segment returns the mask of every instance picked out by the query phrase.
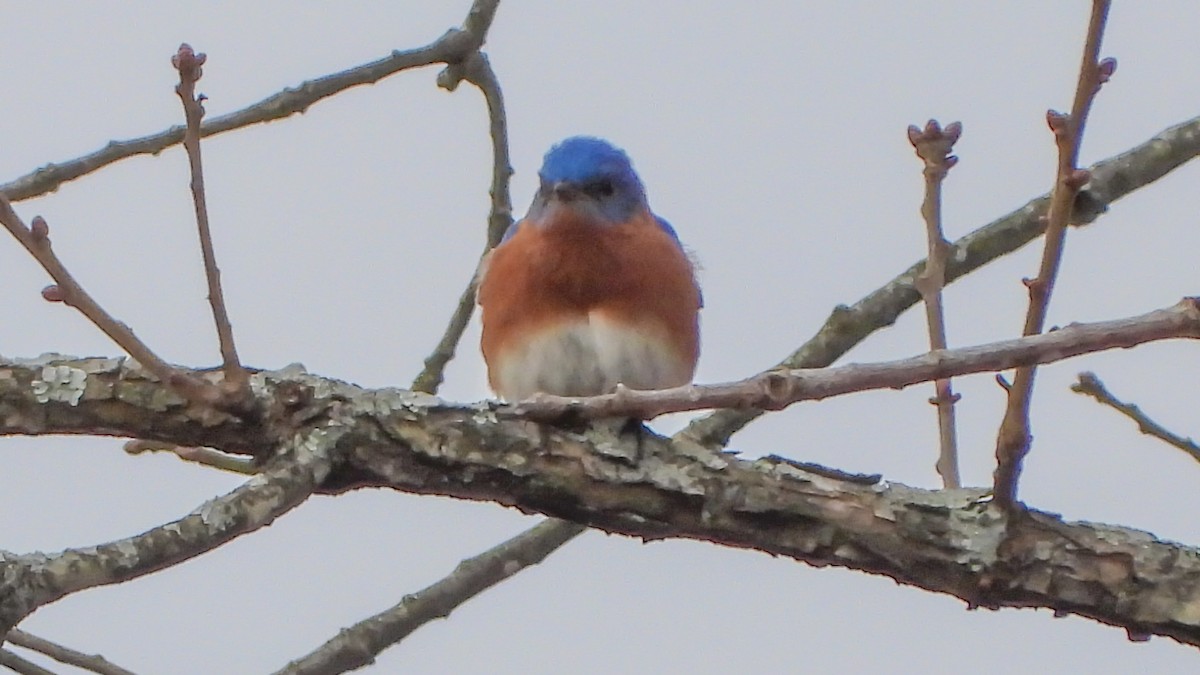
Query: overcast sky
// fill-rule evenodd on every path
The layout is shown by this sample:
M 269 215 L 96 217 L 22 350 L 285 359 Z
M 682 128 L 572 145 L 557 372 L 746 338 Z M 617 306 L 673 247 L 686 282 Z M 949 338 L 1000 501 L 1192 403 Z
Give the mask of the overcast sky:
M 1090 4 L 1085 0 L 990 2 L 520 2 L 502 4 L 486 48 L 507 98 L 517 212 L 529 203 L 543 151 L 576 132 L 604 136 L 629 150 L 656 211 L 670 220 L 704 266 L 702 383 L 739 378 L 771 366 L 812 334 L 838 303 L 852 303 L 924 256 L 920 167 L 904 134 L 910 122 L 962 120 L 965 130 L 946 189 L 946 233 L 959 237 L 1049 189 L 1055 159 L 1044 110 L 1069 108 Z M 385 653 L 374 673 L 840 672 L 1013 673 L 1044 671 L 1177 673 L 1195 669 L 1197 652 L 1166 639 L 1130 644 L 1121 630 L 1044 611 L 967 611 L 961 601 L 897 585 L 889 579 L 693 542 L 653 543 L 591 533 Z M 371 386 L 407 385 L 439 336 L 483 244 L 491 161 L 485 107 L 473 87 L 443 92 L 430 68 L 401 74 L 317 104 L 302 116 L 220 136 L 204 143 L 210 213 L 232 321 L 244 361 L 267 369 L 298 361 L 317 373 Z M 353 622 L 444 576 L 458 562 L 538 522 L 504 507 L 375 490 L 313 499 L 266 529 L 183 565 L 122 585 L 82 593 L 40 610 L 21 627 L 145 673 L 256 673 L 278 668 Z M 236 110 L 290 85 L 426 43 L 462 21 L 469 1 L 342 3 L 2 3 L 0 11 L 0 183 L 120 139 L 158 131 L 182 121 L 169 58 L 182 40 L 209 54 L 202 83 L 210 116 Z M 1195 409 L 1199 365 L 1194 344 L 1169 342 L 1045 367 L 1034 399 L 1035 444 L 1020 491 L 1030 505 L 1078 519 L 1125 524 L 1183 542 L 1200 542 L 1200 467 L 1182 453 L 1139 435 L 1131 424 L 1067 389 L 1086 368 L 1182 434 L 1200 434 Z M 170 361 L 197 366 L 217 363 L 182 150 L 119 163 L 16 208 L 48 219 L 55 249 L 95 296 Z M 21 553 L 100 543 L 171 521 L 240 480 L 167 457 L 127 457 L 118 439 L 0 439 L 0 548 Z M 1071 232 L 1049 323 L 1123 317 L 1196 295 L 1200 167 L 1189 165 L 1119 203 L 1095 225 Z M 1089 119 L 1082 162 L 1107 158 L 1199 113 L 1200 5 L 1193 0 L 1115 3 L 1103 49 L 1121 63 Z M 799 405 L 756 422 L 732 443 L 747 457 L 773 453 L 935 488 L 936 426 L 927 386 Z M 80 316 L 37 295 L 48 279 L 16 243 L 0 236 L 0 354 L 114 355 L 117 349 Z M 949 341 L 962 346 L 1017 335 L 1040 249 L 1031 246 L 947 289 Z M 988 485 L 1003 396 L 990 375 L 957 380 L 964 480 Z M 927 349 L 919 310 L 862 344 L 848 361 L 892 360 Z M 488 397 L 475 322 L 448 374 L 445 397 L 469 401 Z M 687 421 L 678 415 L 653 425 L 668 433 Z

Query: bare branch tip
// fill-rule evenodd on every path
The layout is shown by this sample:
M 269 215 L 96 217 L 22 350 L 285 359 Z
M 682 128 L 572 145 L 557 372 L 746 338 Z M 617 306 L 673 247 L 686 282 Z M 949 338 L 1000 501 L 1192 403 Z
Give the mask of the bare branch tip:
M 915 149 L 918 156 L 928 164 L 937 165 L 947 169 L 955 163 L 956 159 L 951 159 L 949 154 L 953 146 L 961 136 L 963 125 L 959 122 L 952 122 L 943 128 L 936 119 L 929 119 L 923 128 L 911 124 L 907 130 L 908 139 Z
M 194 83 L 202 77 L 202 67 L 206 60 L 206 54 L 195 52 L 188 43 L 182 43 L 176 53 L 171 59 L 172 65 L 179 71 L 182 82 Z

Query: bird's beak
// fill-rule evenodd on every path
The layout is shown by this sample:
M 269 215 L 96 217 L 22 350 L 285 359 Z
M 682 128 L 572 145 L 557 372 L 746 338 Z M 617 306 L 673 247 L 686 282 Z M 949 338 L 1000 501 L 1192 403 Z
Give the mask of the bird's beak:
M 579 186 L 574 183 L 566 181 L 561 181 L 552 185 L 550 190 L 552 198 L 556 199 L 563 202 L 570 202 L 579 199 L 583 194 Z

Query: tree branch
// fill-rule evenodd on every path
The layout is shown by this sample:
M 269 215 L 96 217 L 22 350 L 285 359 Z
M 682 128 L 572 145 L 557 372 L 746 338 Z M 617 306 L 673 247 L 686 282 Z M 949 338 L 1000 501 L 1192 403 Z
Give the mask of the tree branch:
M 206 447 L 180 446 L 155 441 L 131 440 L 124 444 L 123 448 L 128 455 L 137 455 L 149 452 L 169 452 L 183 461 L 210 467 L 229 472 L 247 475 L 259 473 L 259 467 L 254 459 L 232 455 Z
M 550 519 L 476 556 L 462 561 L 453 573 L 432 585 L 404 598 L 399 604 L 343 630 L 316 650 L 278 670 L 276 675 L 313 675 L 348 672 L 371 664 L 379 653 L 402 640 L 421 626 L 435 619 L 445 618 L 461 604 L 528 567 L 540 563 L 552 552 L 587 529 L 584 526 L 556 519 Z
M 1092 222 L 1115 201 L 1157 180 L 1200 154 L 1200 116 L 1165 130 L 1131 150 L 1099 162 L 1090 169 L 1092 178 L 1086 189 L 1078 195 L 1071 221 L 1078 225 Z M 894 323 L 899 315 L 921 300 L 914 282 L 926 264 L 920 261 L 852 305 L 838 305 L 814 336 L 778 364 L 777 368 L 821 368 L 831 364 L 871 334 Z M 947 254 L 946 282 L 950 283 L 1021 247 L 1041 234 L 1045 226 L 1044 216 L 1048 198 L 1045 194 L 1030 201 L 1020 208 L 954 241 Z M 762 415 L 764 411 L 723 409 L 692 421 L 684 432 L 691 440 L 710 447 L 723 447 L 735 433 Z
M 172 63 L 179 73 L 181 82 L 175 88 L 184 108 L 186 127 L 183 141 L 189 161 L 191 179 L 190 183 L 208 291 L 208 299 L 212 310 L 225 372 L 225 394 L 236 407 L 245 408 L 251 399 L 248 383 L 248 374 L 241 364 L 236 350 L 232 328 L 227 312 L 209 224 L 200 143 L 200 126 L 205 112 L 202 103 L 204 97 L 195 95 L 195 85 L 202 75 L 202 67 L 206 60 L 206 54 L 197 54 L 188 44 L 182 44 L 172 59 Z
M 286 452 L 271 462 L 264 470 L 230 493 L 205 503 L 187 516 L 135 536 L 96 546 L 67 550 L 54 554 L 35 553 L 20 555 L 0 550 L 0 634 L 4 634 L 35 609 L 82 590 L 126 581 L 169 567 L 211 550 L 237 537 L 265 526 L 304 501 L 330 472 L 333 445 L 344 435 L 344 429 L 332 426 L 328 429 L 313 429 L 286 444 Z
M 440 63 L 454 63 L 477 51 L 484 42 L 500 0 L 474 0 L 461 29 L 452 29 L 428 45 L 412 50 L 396 50 L 386 57 L 336 73 L 319 77 L 281 91 L 243 109 L 214 118 L 202 125 L 201 134 L 205 137 L 302 113 L 315 103 L 353 87 L 371 84 L 401 71 Z M 28 199 L 57 190 L 64 183 L 79 178 L 120 160 L 143 154 L 155 155 L 184 140 L 184 127 L 177 126 L 158 133 L 122 141 L 110 141 L 104 148 L 84 156 L 58 163 L 52 163 L 0 186 L 0 192 L 14 202 Z
M 957 162 L 957 157 L 949 154 L 962 132 L 961 123 L 953 122 L 943 130 L 936 121 L 930 119 L 923 130 L 914 125 L 909 127 L 908 136 L 924 166 L 925 192 L 921 211 L 926 227 L 928 258 L 926 267 L 913 283 L 924 300 L 931 351 L 945 350 L 947 345 L 942 293 L 945 282 L 945 271 L 947 252 L 950 246 L 944 235 L 941 212 L 942 185 L 948 172 Z M 947 488 L 961 487 L 958 462 L 955 415 L 955 404 L 960 397 L 953 393 L 950 379 L 937 379 L 935 383 L 935 396 L 929 401 L 936 406 L 938 420 L 940 451 L 935 467 Z
M 311 407 L 323 405 L 318 395 L 334 400 L 361 397 L 360 388 L 294 371 L 256 373 L 257 392 L 268 410 L 281 411 L 274 418 L 252 426 L 230 416 L 214 416 L 163 394 L 157 381 L 123 359 L 79 358 L 49 355 L 37 359 L 0 361 L 0 435 L 111 434 L 188 446 L 203 438 L 205 445 L 230 453 L 263 456 L 270 453 L 274 439 L 290 427 L 292 416 L 318 417 Z M 779 409 L 803 400 L 813 400 L 873 389 L 894 389 L 946 377 L 1002 370 L 1032 363 L 1046 363 L 1101 350 L 1130 347 L 1156 340 L 1200 337 L 1200 300 L 1188 297 L 1173 306 L 1124 319 L 1071 325 L 1049 333 L 976 346 L 923 354 L 903 360 L 826 368 L 770 371 L 738 382 L 643 391 L 620 388 L 612 394 L 581 398 L 538 395 L 512 406 L 501 406 L 490 414 L 505 418 L 547 420 L 633 416 L 648 419 L 665 413 L 724 406 Z M 418 392 L 392 389 L 378 393 L 403 405 L 423 406 L 441 400 Z M 680 438 L 695 443 L 685 433 Z
M 0 666 L 3 666 L 20 675 L 57 675 L 54 672 L 37 665 L 6 649 L 0 649 Z
M 1046 115 L 1058 148 L 1058 166 L 1048 209 L 1045 245 L 1038 275 L 1035 279 L 1026 282 L 1029 293 L 1029 304 L 1022 335 L 1035 335 L 1043 330 L 1051 296 L 1061 261 L 1066 231 L 1077 194 L 1090 179 L 1090 174 L 1076 166 L 1086 120 L 1094 97 L 1116 68 L 1114 60 L 1099 61 L 1099 51 L 1111 0 L 1094 0 L 1074 99 L 1069 116 L 1052 111 Z M 994 475 L 994 488 L 997 500 L 1005 507 L 1017 507 L 1017 485 L 1024 457 L 1028 454 L 1032 441 L 1029 415 L 1036 369 L 1030 365 L 1017 369 L 1011 386 L 1007 387 L 1008 398 L 1005 414 L 999 430 L 996 451 L 997 466 Z
M 477 87 L 484 96 L 489 115 L 489 134 L 492 145 L 493 162 L 492 181 L 489 190 L 491 201 L 486 240 L 488 249 L 497 245 L 513 221 L 510 184 L 513 173 L 509 148 L 507 120 L 503 96 L 499 81 L 486 55 L 480 51 L 470 55 L 458 63 L 449 65 L 439 76 L 437 84 L 450 91 L 454 91 L 462 79 Z
M 1140 432 L 1158 439 L 1185 452 L 1193 459 L 1200 462 L 1200 447 L 1191 438 L 1183 437 L 1174 433 L 1148 416 L 1136 405 L 1122 401 L 1113 395 L 1093 372 L 1079 373 L 1079 381 L 1071 386 L 1072 391 L 1089 396 L 1104 405 L 1109 406 L 1136 423 Z
M 202 444 L 226 452 L 260 457 L 271 454 L 274 439 L 289 429 L 293 418 L 316 419 L 323 401 L 362 398 L 358 387 L 290 370 L 255 374 L 256 390 L 266 409 L 279 412 L 255 426 L 229 416 L 215 416 L 164 394 L 158 382 L 123 359 L 48 357 L 12 361 L 0 357 L 0 435 L 95 434 L 119 435 L 185 446 Z M 541 395 L 489 412 L 492 416 L 553 421 L 562 418 L 633 416 L 649 419 L 660 414 L 718 406 L 778 409 L 802 400 L 812 400 L 872 389 L 893 389 L 945 377 L 1002 370 L 1031 363 L 1051 362 L 1094 351 L 1129 347 L 1156 340 L 1200 337 L 1200 300 L 1189 297 L 1170 307 L 1129 318 L 1101 322 L 1073 324 L 1049 333 L 976 346 L 923 354 L 905 360 L 825 368 L 771 371 L 736 383 L 688 386 L 656 391 L 639 391 L 621 388 L 615 393 L 581 399 Z M 383 404 L 425 406 L 441 400 L 415 391 L 378 390 Z M 685 433 L 680 438 L 694 444 Z
M 1115 348 L 1127 348 L 1150 341 L 1178 338 L 1200 338 L 1200 300 L 1188 298 L 1173 306 L 1131 318 L 1085 324 L 1079 323 L 1045 334 L 952 350 L 942 350 L 897 361 L 822 368 L 769 371 L 738 382 L 710 385 L 690 385 L 657 391 L 642 391 L 623 388 L 612 394 L 582 398 L 537 395 L 514 405 L 514 415 L 547 421 L 569 418 L 599 418 L 625 416 L 647 419 L 669 413 L 710 408 L 736 408 L 760 410 L 779 410 L 799 401 L 817 400 L 869 389 L 898 389 L 918 383 L 973 373 L 999 371 L 1034 363 L 1047 363 L 1091 352 Z
M 489 111 L 490 133 L 493 151 L 493 167 L 490 191 L 491 203 L 484 255 L 497 245 L 512 222 L 512 206 L 509 186 L 512 172 L 509 149 L 506 114 L 499 82 L 485 55 L 477 52 L 458 64 L 448 66 L 439 76 L 439 85 L 453 92 L 462 80 L 470 81 L 483 93 Z M 414 390 L 434 394 L 442 382 L 446 365 L 453 359 L 458 345 L 474 311 L 477 275 L 473 273 L 457 304 L 443 336 L 434 350 L 425 360 L 423 368 L 410 386 Z
M 748 461 L 689 442 L 644 435 L 636 442 L 589 429 L 579 433 L 509 417 L 492 402 L 459 407 L 432 397 L 394 389 L 369 390 L 303 373 L 256 373 L 267 410 L 285 409 L 319 429 L 338 430 L 340 443 L 317 443 L 331 452 L 332 469 L 326 480 L 302 478 L 305 491 L 319 481 L 323 491 L 336 492 L 370 485 L 498 503 L 644 539 L 687 538 L 784 555 L 815 565 L 836 565 L 876 574 L 985 607 L 1040 607 L 1087 616 L 1141 634 L 1165 635 L 1200 646 L 1200 588 L 1191 581 L 1200 573 L 1200 551 L 1121 527 L 1068 522 L 1034 511 L 1016 515 L 995 506 L 984 490 L 928 491 L 776 458 Z M 248 445 L 219 422 L 213 427 L 169 409 L 151 415 L 135 413 L 138 405 L 151 405 L 155 398 L 117 385 L 126 382 L 168 393 L 161 383 L 141 380 L 120 361 L 75 360 L 53 365 L 90 368 L 84 393 L 73 406 L 57 400 L 30 406 L 32 381 L 45 366 L 0 365 L 0 432 L 145 434 L 182 445 L 211 430 L 212 444 L 227 452 Z M 0 555 L 0 617 L 21 617 L 50 591 L 121 580 L 87 558 L 108 555 L 117 560 L 134 540 L 59 555 L 54 563 L 29 556 Z M 172 563 L 185 555 L 172 548 L 168 554 L 138 559 L 140 567 L 114 570 L 131 575 Z M 144 535 L 151 541 L 175 542 L 195 516 Z M 77 571 L 46 585 L 31 582 L 38 575 Z M 1024 339 L 1049 340 L 1054 333 Z
M 133 672 L 116 665 L 99 655 L 89 655 L 23 631 L 16 629 L 11 629 L 5 638 L 6 642 L 35 651 L 50 657 L 62 663 L 74 666 L 102 675 L 135 675 Z
M 1125 528 L 1082 523 L 1065 523 L 1053 515 L 1031 512 L 1014 521 L 981 490 L 925 491 L 865 476 L 849 476 L 776 458 L 747 461 L 688 444 L 645 437 L 637 452 L 600 443 L 591 436 L 490 418 L 479 409 L 431 408 L 422 419 L 413 420 L 411 410 L 378 423 L 393 441 L 355 450 L 350 464 L 395 490 L 493 501 L 644 539 L 687 538 L 784 555 L 817 566 L 834 565 L 887 576 L 905 584 L 961 598 L 972 607 L 1046 607 L 1063 614 L 1074 613 L 1125 628 L 1133 635 L 1158 634 L 1200 646 L 1200 619 L 1192 609 L 1200 602 L 1200 589 L 1192 581 L 1200 571 L 1200 551 Z

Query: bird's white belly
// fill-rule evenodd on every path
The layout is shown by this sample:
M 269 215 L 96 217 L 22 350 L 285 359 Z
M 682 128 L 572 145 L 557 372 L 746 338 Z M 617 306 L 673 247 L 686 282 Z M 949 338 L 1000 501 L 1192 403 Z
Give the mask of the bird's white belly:
M 567 396 L 588 396 L 611 392 L 619 383 L 634 389 L 658 389 L 686 384 L 692 375 L 690 365 L 661 338 L 651 332 L 628 327 L 592 312 L 588 318 L 572 323 L 562 323 L 535 334 L 512 348 L 512 352 L 505 355 L 496 384 L 500 394 L 508 400 L 520 400 L 538 392 Z

